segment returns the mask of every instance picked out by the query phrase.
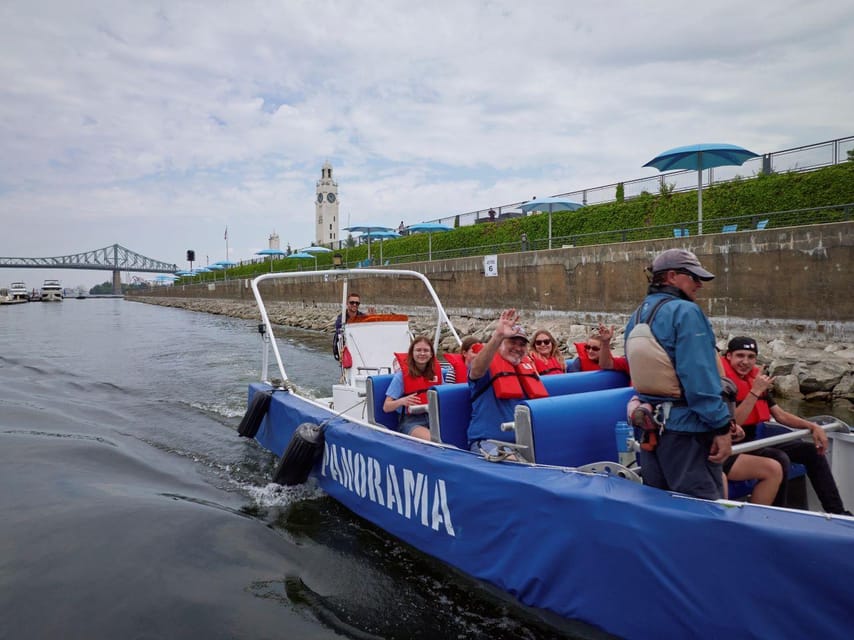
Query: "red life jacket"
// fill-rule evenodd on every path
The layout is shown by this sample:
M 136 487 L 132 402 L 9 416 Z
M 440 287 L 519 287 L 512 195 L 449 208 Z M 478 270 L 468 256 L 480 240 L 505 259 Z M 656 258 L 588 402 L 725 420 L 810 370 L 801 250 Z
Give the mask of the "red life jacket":
M 532 360 L 537 370 L 540 375 L 546 375 L 564 372 L 557 357 L 553 356 L 545 360 L 532 356 Z
M 732 380 L 736 387 L 736 401 L 740 403 L 747 397 L 751 390 L 753 382 L 762 370 L 756 365 L 746 378 L 740 377 L 732 367 L 728 359 L 720 358 L 727 377 Z M 769 420 L 771 416 L 769 408 L 765 399 L 761 398 L 756 400 L 754 407 L 751 412 L 744 421 L 742 426 L 749 425 L 755 425 L 761 422 Z
M 464 361 L 463 355 L 458 353 L 445 353 L 443 356 L 448 363 L 451 364 L 455 374 L 456 383 L 462 383 L 467 382 L 467 367 Z
M 408 353 L 395 353 L 395 356 L 399 362 L 403 380 L 404 390 L 404 395 L 417 394 L 418 404 L 427 404 L 427 398 L 426 393 L 428 389 L 435 385 L 442 384 L 442 377 L 441 368 L 436 357 L 433 358 L 433 369 L 434 375 L 432 381 L 428 381 L 423 377 L 414 377 L 409 374 Z
M 601 370 L 600 366 L 597 362 L 593 362 L 589 357 L 586 347 L 586 342 L 574 343 L 575 345 L 581 368 L 581 371 L 594 371 Z
M 489 371 L 491 375 L 490 383 L 497 398 L 502 399 L 537 398 L 548 397 L 548 392 L 540 379 L 535 366 L 530 356 L 525 356 L 515 367 L 497 353 L 491 362 Z

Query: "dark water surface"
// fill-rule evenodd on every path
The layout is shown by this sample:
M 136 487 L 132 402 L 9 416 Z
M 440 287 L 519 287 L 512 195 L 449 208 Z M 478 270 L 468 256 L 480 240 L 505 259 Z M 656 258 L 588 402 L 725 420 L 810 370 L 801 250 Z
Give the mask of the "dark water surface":
M 0 307 L 0 638 L 531 638 L 573 637 L 398 541 L 345 510 L 315 488 L 282 489 L 268 483 L 277 460 L 235 432 L 244 410 L 247 383 L 259 377 L 260 343 L 253 322 L 111 299 L 67 300 L 59 304 L 37 303 Z M 326 395 L 336 372 L 326 335 L 289 329 L 280 335 L 289 372 L 317 393 Z

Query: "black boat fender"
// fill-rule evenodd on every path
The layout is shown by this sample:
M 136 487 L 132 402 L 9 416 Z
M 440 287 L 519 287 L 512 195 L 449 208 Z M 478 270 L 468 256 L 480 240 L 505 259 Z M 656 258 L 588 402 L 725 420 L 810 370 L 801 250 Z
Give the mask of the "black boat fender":
M 238 427 L 238 432 L 241 437 L 254 438 L 258 431 L 262 422 L 268 412 L 274 389 L 256 392 L 247 410 Z
M 313 423 L 306 422 L 299 425 L 296 429 L 284 453 L 272 481 L 282 485 L 291 486 L 305 483 L 313 466 L 322 453 L 324 441 L 323 428 Z

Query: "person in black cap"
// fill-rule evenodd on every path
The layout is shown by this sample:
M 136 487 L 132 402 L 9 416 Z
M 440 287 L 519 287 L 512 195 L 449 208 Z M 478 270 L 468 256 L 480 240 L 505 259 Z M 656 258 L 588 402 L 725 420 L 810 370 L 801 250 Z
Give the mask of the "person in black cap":
M 729 342 L 723 360 L 724 370 L 727 376 L 736 385 L 736 400 L 735 419 L 745 430 L 745 441 L 755 440 L 757 425 L 773 417 L 779 423 L 792 428 L 808 430 L 812 434 L 813 443 L 801 440 L 755 451 L 756 455 L 773 458 L 780 462 L 784 470 L 788 470 L 790 461 L 803 464 L 817 496 L 824 510 L 829 513 L 851 515 L 844 507 L 825 455 L 828 443 L 825 431 L 815 424 L 780 408 L 770 396 L 775 378 L 764 374 L 757 365 L 758 347 L 754 337 L 733 337 Z M 787 485 L 785 475 L 774 504 L 785 504 Z
M 724 497 L 722 464 L 731 454 L 731 414 L 721 395 L 722 388 L 716 360 L 715 339 L 711 325 L 695 301 L 698 291 L 715 276 L 704 268 L 692 252 L 682 249 L 671 249 L 658 254 L 649 270 L 652 275 L 647 297 L 631 317 L 625 330 L 627 355 L 634 385 L 641 401 L 655 408 L 653 415 L 644 409 L 632 413 L 633 426 L 657 433 L 656 439 L 646 439 L 639 456 L 644 484 L 712 500 Z

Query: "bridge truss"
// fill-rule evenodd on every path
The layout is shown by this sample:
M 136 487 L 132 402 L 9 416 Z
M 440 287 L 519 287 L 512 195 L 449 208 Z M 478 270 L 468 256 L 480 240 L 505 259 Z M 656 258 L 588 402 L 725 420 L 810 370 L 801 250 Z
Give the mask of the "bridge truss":
M 102 248 L 71 255 L 50 257 L 31 258 L 19 257 L 0 257 L 0 267 L 21 268 L 50 268 L 125 271 L 164 273 L 173 273 L 178 270 L 177 265 L 155 260 L 132 251 L 118 244 Z

